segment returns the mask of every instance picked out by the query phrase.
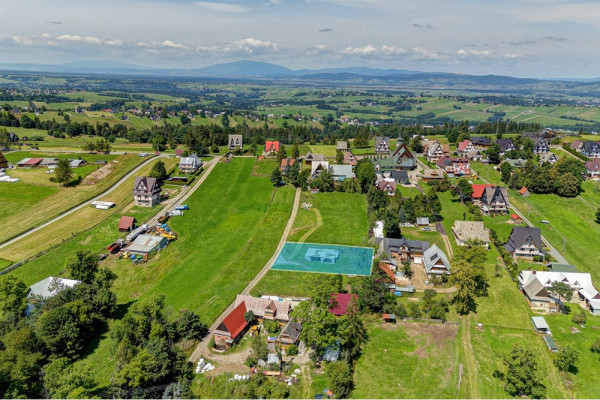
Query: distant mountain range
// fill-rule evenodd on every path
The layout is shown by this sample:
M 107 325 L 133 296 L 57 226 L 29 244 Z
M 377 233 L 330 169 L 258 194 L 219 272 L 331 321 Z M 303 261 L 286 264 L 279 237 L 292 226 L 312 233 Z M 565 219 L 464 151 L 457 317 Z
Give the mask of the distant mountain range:
M 533 85 L 538 83 L 563 81 L 582 84 L 600 81 L 600 78 L 582 79 L 540 79 L 516 78 L 507 76 L 489 75 L 482 76 L 440 72 L 429 72 L 394 69 L 381 69 L 362 67 L 307 69 L 294 70 L 276 64 L 245 60 L 219 64 L 197 69 L 159 68 L 151 68 L 136 65 L 105 60 L 83 61 L 61 64 L 0 63 L 0 70 L 29 72 L 94 74 L 173 77 L 194 77 L 240 79 L 287 79 L 303 81 L 318 80 L 326 80 L 332 82 L 344 82 L 389 84 L 410 82 L 414 84 L 441 85 L 445 87 L 460 86 L 485 85 L 513 87 L 520 85 Z

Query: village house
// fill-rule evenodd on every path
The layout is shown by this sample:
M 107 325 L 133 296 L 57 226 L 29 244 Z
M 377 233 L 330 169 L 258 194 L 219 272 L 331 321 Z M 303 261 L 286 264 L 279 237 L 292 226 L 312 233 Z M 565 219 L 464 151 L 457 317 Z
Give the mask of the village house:
M 229 348 L 239 341 L 245 332 L 249 325 L 244 316 L 247 310 L 244 302 L 242 302 L 234 308 L 221 322 L 217 327 L 214 332 L 215 347 L 219 349 L 225 349 Z
M 587 176 L 591 179 L 596 180 L 600 178 L 600 158 L 596 158 L 594 159 L 586 162 L 585 165 L 587 173 Z
M 395 161 L 395 170 L 414 170 L 417 165 L 416 158 L 408 148 L 403 142 L 399 142 L 395 150 L 392 155 L 392 159 Z
M 481 210 L 484 215 L 490 215 L 507 214 L 509 210 L 510 206 L 507 188 L 506 187 L 490 186 L 486 186 L 479 201 L 479 205 Z
M 159 203 L 160 192 L 161 190 L 156 179 L 151 177 L 137 177 L 134 184 L 133 191 L 134 203 L 138 206 L 153 207 L 154 205 Z
M 278 141 L 266 141 L 265 144 L 265 152 L 269 155 L 273 156 L 277 154 L 280 148 L 280 142 Z
M 513 139 L 497 139 L 496 142 L 499 145 L 500 149 L 500 155 L 504 155 L 508 152 L 510 151 L 514 151 L 516 149 L 512 140 Z
M 203 163 L 201 159 L 195 154 L 188 157 L 181 157 L 179 165 L 179 173 L 190 174 L 196 173 Z
M 357 163 L 357 161 L 352 151 L 348 150 L 344 152 L 344 154 L 343 163 L 348 165 L 355 166 Z
M 284 323 L 290 320 L 289 314 L 292 308 L 290 303 L 286 301 L 276 301 L 266 298 L 259 298 L 246 295 L 242 295 L 238 294 L 235 301 L 235 307 L 238 307 L 241 303 L 245 303 L 246 311 L 252 311 L 257 318 L 262 322 L 264 320 L 275 320 Z
M 573 149 L 579 152 L 581 152 L 581 150 L 583 146 L 584 141 L 581 141 L 577 140 L 573 142 L 572 142 L 569 146 Z
M 586 157 L 594 159 L 599 158 L 600 158 L 600 145 L 598 142 L 590 141 L 585 141 L 582 145 L 581 150 L 581 154 L 585 156 Z
M 349 303 L 353 299 L 357 300 L 358 296 L 354 294 L 342 293 L 332 293 L 330 300 L 329 312 L 337 316 L 342 316 L 346 314 Z
M 233 151 L 237 149 L 243 150 L 243 135 L 235 134 L 229 134 L 228 137 L 228 147 L 229 151 Z
M 36 302 L 39 299 L 47 299 L 56 295 L 65 289 L 69 288 L 73 288 L 77 285 L 81 284 L 82 282 L 78 280 L 68 279 L 56 277 L 48 277 L 30 286 L 27 291 L 26 295 L 28 299 L 27 310 L 26 308 L 25 314 L 29 315 L 34 311 Z
M 542 246 L 541 233 L 539 228 L 526 226 L 526 227 L 515 226 L 512 230 L 507 242 L 503 247 L 514 257 L 520 257 L 529 258 L 537 256 L 544 256 Z
M 339 151 L 346 152 L 349 150 L 347 141 L 337 141 L 336 146 L 336 151 Z
M 425 269 L 428 277 L 430 278 L 435 275 L 450 275 L 450 264 L 446 255 L 436 244 L 434 244 L 424 252 L 423 256 L 423 260 L 425 265 Z
M 142 234 L 137 236 L 134 242 L 126 249 L 132 254 L 146 257 L 151 254 L 159 251 L 166 247 L 168 243 L 168 239 L 166 237 L 154 235 Z
M 481 199 L 483 195 L 484 191 L 486 187 L 492 187 L 495 185 L 485 184 L 472 184 L 473 193 L 472 193 L 471 197 L 473 204 L 478 205 L 482 204 L 481 203 Z
M 284 345 L 297 345 L 299 341 L 299 337 L 301 333 L 302 329 L 302 325 L 295 320 L 296 319 L 291 319 L 285 326 L 281 331 L 278 338 L 278 342 Z
M 33 168 L 37 168 L 42 161 L 44 159 L 40 158 L 25 158 L 17 163 L 17 167 L 22 168 L 32 169 Z
M 541 154 L 539 160 L 540 165 L 545 164 L 543 163 L 555 164 L 558 160 L 558 158 L 554 153 L 550 152 L 546 152 L 548 153 Z
M 384 180 L 377 182 L 377 188 L 387 193 L 388 196 L 394 196 L 396 191 L 397 186 L 395 181 L 391 181 Z
M 490 234 L 489 230 L 485 228 L 482 221 L 464 221 L 456 220 L 452 227 L 452 231 L 456 239 L 457 244 L 460 246 L 464 246 L 470 243 L 476 243 L 481 245 L 484 247 L 489 248 L 490 238 Z
M 442 145 L 436 141 L 431 141 L 424 150 L 427 160 L 431 163 L 436 163 L 443 157 L 448 157 L 450 154 L 449 147 L 446 145 Z
M 457 152 L 459 156 L 463 157 L 467 157 L 467 155 L 475 148 L 470 140 L 465 140 L 457 144 Z
M 319 177 L 323 171 L 329 171 L 329 162 L 327 161 L 315 161 L 311 163 L 311 179 L 315 179 Z
M 329 165 L 329 171 L 334 181 L 334 183 L 338 183 L 342 182 L 346 179 L 356 178 L 351 165 Z
M 410 240 L 403 237 L 399 239 L 391 238 L 385 238 L 381 241 L 379 251 L 380 254 L 385 254 L 391 257 L 395 255 L 402 261 L 409 261 L 418 264 L 422 264 L 425 251 L 430 248 L 429 241 L 424 241 Z
M 473 161 L 481 161 L 483 157 L 482 151 L 478 148 L 474 148 L 474 149 L 467 153 L 465 157 Z
M 506 159 L 504 162 L 508 163 L 514 169 L 521 169 L 526 165 L 527 161 L 526 159 Z
M 486 148 L 490 147 L 492 142 L 490 138 L 486 136 L 474 136 L 470 138 L 473 145 L 473 146 L 477 147 Z
M 557 294 L 551 293 L 551 288 L 554 282 L 562 282 L 567 284 L 572 290 L 574 299 L 579 299 L 595 315 L 600 315 L 600 294 L 593 285 L 590 273 L 543 271 L 521 271 L 518 277 L 519 285 L 521 289 L 529 301 L 532 308 L 542 308 L 548 311 L 558 311 L 558 304 L 560 304 L 560 300 Z
M 437 166 L 443 169 L 450 176 L 467 176 L 471 175 L 469 159 L 465 158 L 443 157 L 437 162 Z
M 307 166 L 311 166 L 313 162 L 325 162 L 326 160 L 325 156 L 324 155 L 320 153 L 316 153 L 308 152 L 305 157 L 305 162 Z
M 390 151 L 389 143 L 391 138 L 382 136 L 376 136 L 375 139 L 375 153 L 379 155 L 388 155 Z
M 427 183 L 427 182 L 443 180 L 445 177 L 445 175 L 443 171 L 438 169 L 425 169 L 423 173 L 422 180 Z
M 286 176 L 290 167 L 295 164 L 296 160 L 292 158 L 285 158 L 281 160 L 281 162 L 280 169 L 283 176 Z
M 370 159 L 372 162 L 374 166 L 376 173 L 379 172 L 388 172 L 393 171 L 396 169 L 396 165 L 394 159 L 389 157 L 385 157 L 387 158 L 372 158 Z
M 533 153 L 537 155 L 538 154 L 544 154 L 548 152 L 549 152 L 549 148 L 548 144 L 545 139 L 538 139 L 534 144 Z
M 118 227 L 119 232 L 128 232 L 133 230 L 136 229 L 136 225 L 137 221 L 134 217 L 126 216 L 122 216 L 120 219 Z
M 407 171 L 399 171 L 393 170 L 395 171 L 376 172 L 376 182 L 382 181 L 395 182 L 398 184 L 409 184 L 410 182 L 409 176 Z

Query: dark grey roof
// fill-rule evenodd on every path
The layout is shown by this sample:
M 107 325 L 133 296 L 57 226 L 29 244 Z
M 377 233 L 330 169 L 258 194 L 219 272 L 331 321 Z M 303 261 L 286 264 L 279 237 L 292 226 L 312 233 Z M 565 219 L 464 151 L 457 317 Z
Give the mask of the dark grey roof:
M 302 326 L 299 322 L 298 324 L 294 319 L 291 319 L 281 332 L 281 334 L 285 334 L 291 338 L 293 342 L 296 342 L 298 339 L 302 330 Z
M 501 152 L 506 152 L 509 147 L 513 147 L 514 149 L 514 144 L 512 140 L 513 139 L 497 139 L 496 142 L 499 146 L 501 150 Z
M 473 144 L 474 145 L 489 145 L 491 144 L 491 140 L 490 138 L 486 136 L 482 136 L 478 137 L 479 136 L 473 136 L 475 137 L 471 137 L 471 141 Z
M 524 286 L 523 289 L 527 295 L 531 300 L 546 301 L 550 301 L 550 298 L 546 288 L 544 286 L 538 279 L 532 279 L 529 283 Z
M 493 186 L 495 187 L 485 187 L 483 194 L 481 199 L 482 203 L 487 205 L 491 204 L 496 196 L 501 196 L 503 200 L 507 205 L 509 204 L 507 188 L 503 187 Z
M 409 240 L 404 237 L 400 239 L 390 238 L 384 238 L 383 242 L 384 244 L 384 252 L 389 253 L 398 253 L 400 248 L 405 245 L 412 251 L 416 251 L 425 252 L 430 246 L 428 241 L 423 241 Z
M 19 141 L 19 136 L 13 132 L 9 132 L 8 134 L 10 143 L 11 142 L 15 142 Z
M 510 253 L 514 252 L 516 249 L 521 247 L 526 240 L 530 238 L 533 242 L 537 249 L 542 250 L 541 232 L 539 227 L 526 227 L 514 227 L 509 237 L 507 242 L 504 247 Z
M 137 177 L 135 181 L 133 190 L 134 194 L 152 194 L 159 189 L 156 178 L 150 177 Z
M 583 144 L 582 148 L 582 152 L 587 153 L 596 153 L 600 152 L 600 146 L 597 142 L 591 141 L 585 141 Z

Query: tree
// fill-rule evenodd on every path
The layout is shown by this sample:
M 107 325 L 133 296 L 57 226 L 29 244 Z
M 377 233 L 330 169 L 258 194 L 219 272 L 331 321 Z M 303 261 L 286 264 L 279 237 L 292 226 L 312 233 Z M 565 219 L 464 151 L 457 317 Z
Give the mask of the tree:
M 386 304 L 393 303 L 395 299 L 392 297 L 393 295 L 389 293 L 386 286 L 382 285 L 377 276 L 373 274 L 370 276 L 361 278 L 356 288 L 356 292 L 358 295 L 358 303 L 361 310 L 367 310 L 371 312 L 377 313 L 382 311 Z
M 600 223 L 600 208 L 598 208 L 595 214 L 595 221 L 596 223 Z
M 347 340 L 346 347 L 348 350 L 348 358 L 351 363 L 360 356 L 362 347 L 367 339 L 367 330 L 360 316 L 356 299 L 353 297 L 348 304 L 347 311 Z
M 307 301 L 301 302 L 294 310 L 294 316 L 302 325 L 302 330 L 300 337 L 307 345 L 313 347 L 317 355 L 321 355 L 326 348 L 340 339 L 340 332 L 345 332 L 344 324 L 346 323 L 346 319 L 338 318 L 328 310 L 328 303 L 323 303 L 319 305 L 315 304 L 313 298 L 313 302 Z
M 532 398 L 545 398 L 545 387 L 542 381 L 541 375 L 538 364 L 537 357 L 530 349 L 520 345 L 514 345 L 509 354 L 504 357 L 503 361 L 507 369 L 504 379 L 504 390 L 510 395 L 515 397 L 528 396 Z
M 45 359 L 42 353 L 40 344 L 35 334 L 30 327 L 25 327 L 18 329 L 14 329 L 3 335 L 1 340 L 3 349 L 0 353 L 0 394 L 4 398 L 42 398 L 42 385 L 41 378 L 42 374 L 41 367 Z
M 416 153 L 423 153 L 424 149 L 424 147 L 422 141 L 422 137 L 419 133 L 418 135 L 414 136 L 411 141 L 410 144 L 411 149 Z
M 580 325 L 585 324 L 587 321 L 587 317 L 586 312 L 582 310 L 582 311 L 578 313 L 574 313 L 572 317 L 572 322 L 573 322 Z
M 371 187 L 375 184 L 376 178 L 374 167 L 371 161 L 365 158 L 357 161 L 357 163 L 354 167 L 354 171 L 360 187 L 362 193 L 367 193 Z
M 402 236 L 401 230 L 399 224 L 399 217 L 390 213 L 386 219 L 384 225 L 384 236 L 387 238 L 401 238 Z
M 559 302 L 563 296 L 564 297 L 566 301 L 570 301 L 572 297 L 573 293 L 571 288 L 567 283 L 560 281 L 553 281 L 550 290 L 555 293 L 559 296 Z
M 94 381 L 92 372 L 89 367 L 78 364 L 72 364 L 68 358 L 63 357 L 55 359 L 44 368 L 44 384 L 49 393 L 51 398 L 62 398 L 66 399 L 79 398 L 91 398 L 93 395 L 93 389 L 97 387 L 97 382 Z
M 344 156 L 343 152 L 341 150 L 337 150 L 336 155 L 336 164 L 341 165 L 343 164 Z
M 556 189 L 556 193 L 560 196 L 567 197 L 575 197 L 579 194 L 581 182 L 577 178 L 573 173 L 569 172 L 558 176 L 555 182 Z
M 464 315 L 469 314 L 469 312 L 476 312 L 477 304 L 475 296 L 477 284 L 475 271 L 470 264 L 463 260 L 454 263 L 452 273 L 450 277 L 450 283 L 457 287 L 457 292 L 452 301 L 456 305 L 456 309 L 459 314 Z
M 187 115 L 183 114 L 180 117 L 180 121 L 182 125 L 186 125 L 190 123 L 191 121 L 191 120 Z
M 387 207 L 389 201 L 389 197 L 384 191 L 380 190 L 374 186 L 371 186 L 367 193 L 367 201 L 371 209 L 376 211 L 383 210 Z
M 66 187 L 71 181 L 72 177 L 72 170 L 70 166 L 70 162 L 66 159 L 59 159 L 55 171 L 55 177 L 56 181 Z
M 435 303 L 434 299 L 437 295 L 436 291 L 432 289 L 425 289 L 424 296 L 421 302 L 421 306 L 425 314 L 429 315 L 429 313 Z
M 167 141 L 165 137 L 159 134 L 155 134 L 152 140 L 152 145 L 154 150 L 160 152 L 161 152 L 167 149 L 166 148 Z
M 67 259 L 65 263 L 65 266 L 70 276 L 74 279 L 80 280 L 86 283 L 92 283 L 98 270 L 98 257 L 89 251 L 78 250 L 74 256 Z
M 331 389 L 337 398 L 347 398 L 353 389 L 353 375 L 347 362 L 343 361 L 337 361 L 339 362 L 330 363 L 325 366 L 325 372 L 331 384 Z
M 9 274 L 0 276 L 0 309 L 5 312 L 19 314 L 23 313 L 27 305 L 27 294 L 28 288 L 23 281 L 13 275 L 7 275 Z
M 491 145 L 485 152 L 487 156 L 491 163 L 496 164 L 498 164 L 501 160 L 501 155 L 500 157 L 501 150 L 499 144 L 495 142 L 491 144 Z
M 89 335 L 91 329 L 93 329 L 89 315 L 89 308 L 80 300 L 72 302 L 45 312 L 39 317 L 37 327 L 37 333 L 40 339 L 51 352 L 56 355 L 72 358 L 76 357 L 80 354 Z
M 280 161 L 284 159 L 287 157 L 287 153 L 285 147 L 283 143 L 281 143 L 279 149 L 277 153 L 277 163 L 279 164 L 282 162 Z
M 161 159 L 154 164 L 150 173 L 149 176 L 152 177 L 156 178 L 159 185 L 163 183 L 168 177 L 164 162 Z
M 560 349 L 560 351 L 556 355 L 554 362 L 558 369 L 562 371 L 577 371 L 577 364 L 579 360 L 579 352 L 569 346 L 565 347 Z
M 271 184 L 272 182 L 274 186 L 279 186 L 280 182 L 282 181 L 282 177 L 281 172 L 279 167 L 276 167 L 273 171 L 270 178 Z
M 311 186 L 312 187 L 317 189 L 321 192 L 332 192 L 335 188 L 332 174 L 330 172 L 326 167 L 317 178 L 312 181 Z
M 410 279 L 412 276 L 412 270 L 411 266 L 410 261 L 407 260 L 403 262 L 403 266 L 402 268 L 404 275 Z
M 590 350 L 595 353 L 600 354 L 600 338 L 597 338 L 590 347 Z
M 297 142 L 296 141 L 293 145 L 292 150 L 292 158 L 297 159 L 300 157 L 300 153 L 299 146 Z
M 501 175 L 501 181 L 507 184 L 508 184 L 509 181 L 512 173 L 512 165 L 507 162 L 503 162 L 500 167 Z
M 471 197 L 473 193 L 473 189 L 471 184 L 465 179 L 461 177 L 457 183 L 451 190 L 451 194 L 455 197 L 459 197 L 462 203 L 464 203 L 464 200 Z
M 180 311 L 181 316 L 176 322 L 176 327 L 178 335 L 186 339 L 199 339 L 203 337 L 208 331 L 207 325 L 201 322 L 199 315 L 191 311 L 185 309 Z

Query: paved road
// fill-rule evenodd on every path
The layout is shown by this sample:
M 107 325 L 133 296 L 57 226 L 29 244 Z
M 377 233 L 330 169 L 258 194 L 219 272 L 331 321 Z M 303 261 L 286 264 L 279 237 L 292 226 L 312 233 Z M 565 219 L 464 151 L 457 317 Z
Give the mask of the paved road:
M 136 174 L 137 172 L 155 159 L 161 157 L 168 157 L 164 155 L 159 156 L 153 156 L 143 162 L 103 192 L 93 198 L 82 203 L 62 213 L 53 219 L 24 232 L 18 236 L 11 239 L 0 244 L 0 249 L 10 245 L 38 231 L 87 206 L 93 201 L 97 200 L 111 193 L 126 180 Z
M 241 294 L 248 295 L 256 285 L 266 274 L 269 271 L 281 249 L 284 245 L 295 220 L 299 206 L 301 190 L 298 188 L 296 191 L 292 211 L 289 218 L 278 245 L 273 255 L 258 274 L 255 277 L 246 287 Z M 208 346 L 214 333 L 214 331 L 222 320 L 232 311 L 235 303 L 232 303 L 214 322 L 209 328 L 208 334 L 202 339 L 190 357 L 188 361 L 195 362 L 201 358 L 204 354 L 208 354 L 209 351 Z
M 544 244 L 550 249 L 549 254 L 558 261 L 556 263 L 565 264 L 570 264 L 563 256 L 559 251 L 554 248 L 546 238 L 542 234 L 541 238 Z M 511 210 L 515 212 L 518 216 L 522 218 L 525 223 L 529 226 L 534 227 L 534 224 L 529 221 L 527 217 L 512 204 L 510 206 Z M 485 179 L 478 174 L 478 177 L 487 184 L 491 183 Z

